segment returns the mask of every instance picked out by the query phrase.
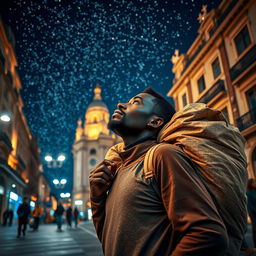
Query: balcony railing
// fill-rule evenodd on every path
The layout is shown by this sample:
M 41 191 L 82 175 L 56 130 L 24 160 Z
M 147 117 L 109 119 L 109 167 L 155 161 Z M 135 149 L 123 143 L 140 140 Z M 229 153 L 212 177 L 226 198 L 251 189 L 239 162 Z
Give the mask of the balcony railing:
M 206 103 L 208 103 L 217 95 L 221 92 L 224 91 L 226 91 L 225 87 L 224 82 L 223 80 L 219 80 L 202 96 L 197 102 L 208 104 Z
M 247 69 L 254 63 L 256 62 L 256 45 L 251 49 L 250 49 L 246 55 L 230 69 L 231 80 L 233 81 L 234 80 L 243 72 Z
M 248 112 L 241 116 L 237 119 L 237 125 L 239 130 L 242 131 L 246 129 L 255 124 L 256 124 L 256 108 L 254 108 L 252 109 Z

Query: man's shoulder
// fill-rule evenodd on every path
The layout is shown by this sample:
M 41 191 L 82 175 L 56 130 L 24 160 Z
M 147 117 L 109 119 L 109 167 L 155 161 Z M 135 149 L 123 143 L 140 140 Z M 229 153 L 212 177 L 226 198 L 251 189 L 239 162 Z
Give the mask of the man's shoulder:
M 163 161 L 167 161 L 169 162 L 173 161 L 177 162 L 190 162 L 191 160 L 187 154 L 178 146 L 173 144 L 167 143 L 162 143 L 158 144 L 153 153 L 151 157 L 152 157 L 153 162 L 158 163 Z
M 166 143 L 159 143 L 161 144 L 157 144 L 154 152 L 155 155 L 166 155 L 181 154 L 186 155 L 184 151 L 178 146 L 174 144 Z

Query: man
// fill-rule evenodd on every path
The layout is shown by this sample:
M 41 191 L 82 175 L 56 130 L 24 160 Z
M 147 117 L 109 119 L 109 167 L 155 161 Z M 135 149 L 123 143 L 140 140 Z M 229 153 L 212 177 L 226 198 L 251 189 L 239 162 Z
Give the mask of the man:
M 39 225 L 40 221 L 40 218 L 43 213 L 43 210 L 39 203 L 40 202 L 37 202 L 35 207 L 33 211 L 32 212 L 33 217 L 34 219 L 34 223 L 33 227 L 34 231 L 38 230 Z
M 72 209 L 70 205 L 66 211 L 66 218 L 68 226 L 69 227 L 71 228 L 72 226 Z
M 13 220 L 13 216 L 14 214 L 13 209 L 10 209 L 8 213 L 9 217 L 9 220 L 8 225 L 11 226 L 12 226 Z
M 104 255 L 109 256 L 166 255 L 178 256 L 189 255 L 197 256 L 201 255 L 214 256 L 224 255 L 227 248 L 227 231 L 209 194 L 200 180 L 187 155 L 177 146 L 169 144 L 164 144 L 157 148 L 154 154 L 153 160 L 155 172 L 153 179 L 147 180 L 143 174 L 143 161 L 146 153 L 152 146 L 156 145 L 156 137 L 161 128 L 169 121 L 175 112 L 171 104 L 160 95 L 150 88 L 148 88 L 125 103 L 119 103 L 109 123 L 109 128 L 123 138 L 125 149 L 118 154 L 122 160 L 116 171 L 117 165 L 113 162 L 105 160 L 94 169 L 90 175 L 91 199 L 93 219 L 98 237 L 102 244 Z
M 8 208 L 4 211 L 3 216 L 3 226 L 6 226 L 8 221 L 9 215 L 9 209 Z
M 21 229 L 23 233 L 23 236 L 25 236 L 26 228 L 28 222 L 28 218 L 30 214 L 31 208 L 30 210 L 30 206 L 28 202 L 28 198 L 27 197 L 23 197 L 23 203 L 19 205 L 17 212 L 18 218 L 18 231 L 17 238 L 19 238 L 21 234 Z
M 55 215 L 57 226 L 57 231 L 62 231 L 61 226 L 62 228 L 62 218 L 63 214 L 65 211 L 64 207 L 63 207 L 61 202 L 59 202 L 56 210 L 55 211 L 54 215 Z
M 76 206 L 73 213 L 73 214 L 75 222 L 75 227 L 77 228 L 78 223 L 79 211 Z

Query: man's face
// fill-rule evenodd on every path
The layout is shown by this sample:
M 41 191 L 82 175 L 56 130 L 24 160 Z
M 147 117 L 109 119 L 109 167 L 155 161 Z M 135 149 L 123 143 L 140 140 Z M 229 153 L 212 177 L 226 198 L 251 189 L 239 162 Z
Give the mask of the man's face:
M 138 134 L 142 131 L 151 128 L 147 125 L 154 114 L 154 105 L 155 107 L 154 97 L 149 94 L 145 93 L 140 93 L 132 98 L 126 103 L 120 103 L 116 106 L 119 108 L 115 110 L 112 116 L 108 125 L 109 129 L 110 129 L 116 133 L 121 136 L 134 135 Z

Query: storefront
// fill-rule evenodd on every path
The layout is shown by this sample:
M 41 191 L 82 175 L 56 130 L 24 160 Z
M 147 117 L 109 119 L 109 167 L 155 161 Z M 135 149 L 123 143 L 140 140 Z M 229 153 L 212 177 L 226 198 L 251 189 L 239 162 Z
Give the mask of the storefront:
M 16 212 L 20 203 L 22 202 L 23 193 L 26 187 L 26 183 L 13 171 L 10 167 L 3 163 L 0 163 L 0 212 L 1 214 L 0 219 L 2 224 L 3 218 L 3 214 L 6 209 L 12 209 L 14 213 L 14 220 L 18 217 Z

